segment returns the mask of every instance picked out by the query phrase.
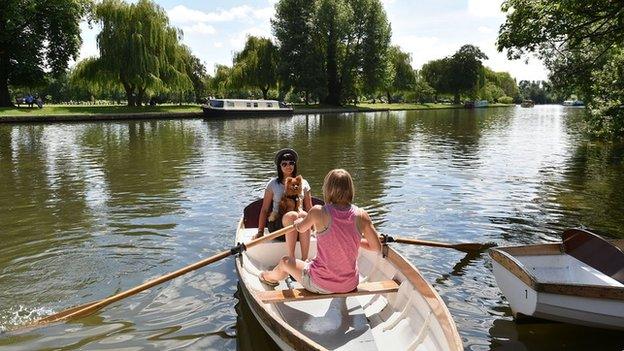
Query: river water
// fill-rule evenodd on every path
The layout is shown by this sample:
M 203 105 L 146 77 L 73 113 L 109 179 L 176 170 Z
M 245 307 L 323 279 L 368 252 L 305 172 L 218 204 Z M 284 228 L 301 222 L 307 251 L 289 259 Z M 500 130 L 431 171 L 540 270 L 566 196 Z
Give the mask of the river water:
M 233 259 L 226 259 L 109 306 L 94 315 L 79 320 L 18 333 L 6 331 L 40 316 L 106 297 L 229 248 L 244 206 L 262 195 L 267 180 L 274 174 L 273 151 L 283 147 L 294 147 L 300 154 L 299 170 L 312 186 L 313 194 L 320 196 L 323 177 L 332 167 L 349 169 L 356 183 L 356 203 L 368 210 L 381 233 L 448 242 L 493 242 L 504 245 L 556 242 L 565 228 L 583 226 L 612 238 L 624 238 L 624 146 L 586 141 L 578 131 L 582 110 L 555 106 L 538 106 L 529 109 L 515 108 L 364 113 L 205 121 L 199 119 L 8 125 L 0 125 L 0 331 L 0 350 L 105 350 L 168 350 L 173 349 L 258 350 L 275 348 L 239 297 Z M 488 255 L 470 256 L 451 250 L 392 244 L 421 270 L 447 303 L 467 350 L 621 350 L 624 346 L 624 333 L 551 323 L 515 324 L 507 303 L 494 281 Z

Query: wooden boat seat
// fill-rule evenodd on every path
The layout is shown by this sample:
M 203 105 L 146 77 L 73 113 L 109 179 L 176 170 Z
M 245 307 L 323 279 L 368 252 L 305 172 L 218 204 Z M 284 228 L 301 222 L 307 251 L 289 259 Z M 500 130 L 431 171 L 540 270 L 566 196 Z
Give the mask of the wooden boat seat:
M 399 284 L 393 280 L 388 280 L 386 281 L 382 281 L 363 283 L 359 284 L 356 290 L 347 293 L 331 294 L 318 294 L 310 292 L 302 288 L 266 291 L 257 292 L 257 295 L 262 302 L 267 303 L 272 303 L 298 301 L 321 299 L 329 299 L 339 297 L 344 297 L 375 294 L 390 293 L 397 292 L 399 288 Z

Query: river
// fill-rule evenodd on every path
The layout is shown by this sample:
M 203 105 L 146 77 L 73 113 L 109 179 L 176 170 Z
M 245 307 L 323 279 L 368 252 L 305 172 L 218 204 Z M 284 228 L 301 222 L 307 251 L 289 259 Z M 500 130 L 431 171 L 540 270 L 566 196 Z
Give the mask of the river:
M 273 151 L 290 146 L 300 152 L 299 171 L 311 184 L 313 195 L 321 196 L 322 177 L 332 168 L 347 168 L 357 184 L 355 203 L 367 209 L 381 233 L 446 242 L 493 242 L 504 245 L 556 242 L 565 228 L 584 226 L 611 238 L 624 238 L 624 145 L 588 141 L 579 133 L 582 110 L 557 106 L 338 114 L 204 121 L 196 119 L 0 125 L 0 331 L 1 350 L 103 350 L 107 349 L 140 350 L 200 349 L 205 350 L 270 350 L 275 348 L 239 297 L 233 259 L 227 259 L 106 307 L 94 315 L 78 320 L 20 333 L 5 331 L 35 318 L 117 293 L 226 249 L 232 246 L 235 228 L 245 205 L 262 195 L 268 179 L 275 174 Z M 421 270 L 447 303 L 467 350 L 621 350 L 624 346 L 624 333 L 553 323 L 514 324 L 508 304 L 495 283 L 488 255 L 468 256 L 453 250 L 391 244 Z

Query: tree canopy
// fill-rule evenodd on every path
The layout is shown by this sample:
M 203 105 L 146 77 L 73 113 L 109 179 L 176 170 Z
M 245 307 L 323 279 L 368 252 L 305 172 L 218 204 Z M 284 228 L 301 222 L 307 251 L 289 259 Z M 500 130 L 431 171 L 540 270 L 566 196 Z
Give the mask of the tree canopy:
M 267 99 L 269 89 L 276 87 L 278 82 L 277 73 L 278 52 L 276 46 L 272 43 L 270 39 L 249 36 L 245 45 L 242 51 L 235 54 L 232 70 L 232 81 L 239 87 L 249 87 L 259 89 L 262 93 L 264 99 Z
M 439 93 L 445 93 L 454 95 L 455 103 L 459 103 L 461 94 L 467 94 L 475 96 L 478 90 L 485 85 L 485 74 L 484 67 L 481 60 L 488 58 L 479 48 L 468 44 L 463 46 L 452 56 L 437 60 L 430 61 L 422 67 L 421 73 L 426 82 Z
M 611 138 L 624 136 L 624 110 L 621 106 L 624 99 L 624 92 L 619 85 L 623 80 L 622 70 L 614 67 L 621 67 L 624 50 L 624 3 L 620 1 L 544 0 L 529 1 L 521 0 L 506 0 L 501 8 L 507 13 L 506 22 L 501 26 L 497 43 L 499 51 L 506 50 L 509 58 L 518 59 L 529 53 L 535 53 L 542 59 L 550 72 L 549 77 L 554 87 L 567 93 L 576 92 L 587 102 L 590 109 L 587 120 L 589 129 L 594 135 Z
M 70 59 L 76 59 L 81 45 L 79 22 L 87 12 L 90 2 L 85 0 L 45 1 L 1 0 L 0 5 L 0 106 L 13 106 L 8 88 L 9 84 L 16 86 L 26 86 L 43 82 L 45 72 L 50 71 L 55 74 L 64 73 Z
M 119 0 L 105 0 L 95 6 L 94 20 L 102 25 L 102 31 L 96 36 L 100 57 L 89 59 L 82 69 L 76 72 L 83 79 L 96 84 L 107 84 L 111 82 L 121 85 L 124 89 L 129 106 L 141 105 L 145 98 L 146 92 L 191 89 L 192 83 L 186 73 L 190 52 L 179 43 L 181 32 L 169 26 L 168 18 L 164 10 L 149 0 L 140 0 L 135 4 L 128 4 Z
M 322 101 L 329 104 L 338 105 L 349 99 L 356 99 L 360 91 L 371 92 L 379 88 L 386 73 L 387 63 L 387 52 L 389 47 L 391 30 L 383 7 L 379 0 L 321 0 L 304 2 L 297 0 L 280 0 L 276 6 L 276 17 L 272 22 L 275 34 L 280 46 L 280 57 L 283 61 L 280 65 L 280 74 L 284 82 L 298 91 L 304 92 L 306 96 L 310 93 L 317 94 Z

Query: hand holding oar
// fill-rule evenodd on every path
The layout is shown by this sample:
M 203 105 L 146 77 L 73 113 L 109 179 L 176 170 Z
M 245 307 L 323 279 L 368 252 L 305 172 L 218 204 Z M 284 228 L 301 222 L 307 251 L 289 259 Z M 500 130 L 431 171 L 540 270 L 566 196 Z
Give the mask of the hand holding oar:
M 218 261 L 229 256 L 239 253 L 263 242 L 274 239 L 293 229 L 292 224 L 268 235 L 253 240 L 247 243 L 242 243 L 228 250 L 202 260 L 178 270 L 144 283 L 141 285 L 109 297 L 104 299 L 74 307 L 44 318 L 35 321 L 27 326 L 26 328 L 34 327 L 49 323 L 87 316 L 112 303 L 133 295 L 157 285 L 207 265 Z
M 394 242 L 434 247 L 449 248 L 457 250 L 468 253 L 476 252 L 485 250 L 491 247 L 497 246 L 496 244 L 491 242 L 485 243 L 457 243 L 455 244 L 421 240 L 408 238 L 394 237 L 386 235 L 381 235 L 381 239 L 382 243 Z

